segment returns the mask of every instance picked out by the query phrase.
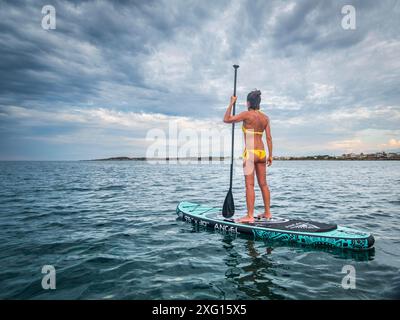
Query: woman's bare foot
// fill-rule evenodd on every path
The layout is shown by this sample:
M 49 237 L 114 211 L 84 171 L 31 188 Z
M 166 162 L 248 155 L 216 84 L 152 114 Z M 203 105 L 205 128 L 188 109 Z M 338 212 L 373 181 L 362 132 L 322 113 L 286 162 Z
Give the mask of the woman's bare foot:
M 240 218 L 235 220 L 235 222 L 242 223 L 253 223 L 254 221 L 254 217 L 251 217 L 247 215 L 247 216 Z
M 270 220 L 272 217 L 271 213 L 263 213 L 258 215 L 257 214 L 257 219 L 261 219 L 264 218 L 268 220 Z

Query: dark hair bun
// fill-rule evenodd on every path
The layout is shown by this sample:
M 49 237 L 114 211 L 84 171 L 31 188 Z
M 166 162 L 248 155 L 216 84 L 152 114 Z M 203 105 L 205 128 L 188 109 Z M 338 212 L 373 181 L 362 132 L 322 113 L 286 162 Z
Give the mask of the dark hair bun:
M 261 108 L 260 107 L 261 97 L 261 91 L 256 89 L 248 93 L 247 100 L 250 104 L 250 108 L 257 109 Z

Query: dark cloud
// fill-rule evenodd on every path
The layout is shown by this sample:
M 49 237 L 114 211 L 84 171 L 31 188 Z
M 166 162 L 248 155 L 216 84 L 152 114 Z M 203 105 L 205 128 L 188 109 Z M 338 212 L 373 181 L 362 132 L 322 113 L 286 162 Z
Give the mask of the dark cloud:
M 171 41 L 177 30 L 196 31 L 206 19 L 212 19 L 221 7 L 217 6 L 212 10 L 206 10 L 206 6 L 194 5 L 186 1 L 180 6 L 154 1 L 123 2 L 101 1 L 70 2 L 56 1 L 54 5 L 57 13 L 57 30 L 44 31 L 40 26 L 41 4 L 34 2 L 22 5 L 17 2 L 10 2 L 3 6 L 0 28 L 3 38 L 0 50 L 1 60 L 0 69 L 2 73 L 0 88 L 3 103 L 23 103 L 28 100 L 40 101 L 45 104 L 50 101 L 55 100 L 80 103 L 97 95 L 101 82 L 114 83 L 151 90 L 152 84 L 143 80 L 143 58 L 162 43 Z M 86 52 L 84 47 L 90 47 L 90 51 Z M 10 15 L 10 11 L 19 13 Z M 111 72 L 101 72 L 107 69 Z M 191 48 L 182 48 L 183 51 Z M 163 88 L 159 88 L 162 94 Z

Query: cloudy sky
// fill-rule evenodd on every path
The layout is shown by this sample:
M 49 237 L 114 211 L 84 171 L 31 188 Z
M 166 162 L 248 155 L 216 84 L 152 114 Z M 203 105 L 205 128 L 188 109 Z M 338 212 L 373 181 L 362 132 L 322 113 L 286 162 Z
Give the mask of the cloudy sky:
M 253 0 L 183 1 L 0 1 L 0 160 L 64 160 L 89 159 L 116 156 L 144 156 L 151 142 L 148 138 L 149 130 L 160 129 L 168 133 L 172 122 L 179 128 L 230 134 L 227 126 L 222 123 L 223 114 L 232 93 L 234 62 L 240 65 L 238 77 L 238 110 L 243 111 L 247 93 L 256 87 L 262 91 L 262 109 L 270 116 L 275 155 L 341 154 L 347 152 L 400 151 L 400 1 L 259 1 Z M 350 3 L 356 10 L 356 30 L 345 30 L 342 26 L 342 7 Z M 46 30 L 42 27 L 42 6 L 51 4 L 56 9 L 56 29 Z M 216 152 L 229 154 L 229 136 L 228 147 Z

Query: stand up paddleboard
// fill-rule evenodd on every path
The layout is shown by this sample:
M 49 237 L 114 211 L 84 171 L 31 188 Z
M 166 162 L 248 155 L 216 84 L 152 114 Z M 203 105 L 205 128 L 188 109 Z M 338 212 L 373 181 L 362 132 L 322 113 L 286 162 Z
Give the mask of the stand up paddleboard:
M 216 230 L 231 233 L 240 234 L 240 233 L 253 235 L 255 239 L 276 240 L 287 242 L 292 242 L 317 246 L 324 246 L 355 249 L 367 249 L 372 247 L 374 243 L 374 238 L 371 234 L 353 229 L 332 224 L 322 223 L 312 221 L 296 220 L 276 218 L 270 220 L 262 219 L 257 220 L 253 223 L 238 223 L 231 219 L 224 218 L 221 213 L 221 209 L 211 207 L 189 202 L 180 202 L 177 207 L 176 211 L 179 217 L 188 222 L 195 223 L 202 226 Z

